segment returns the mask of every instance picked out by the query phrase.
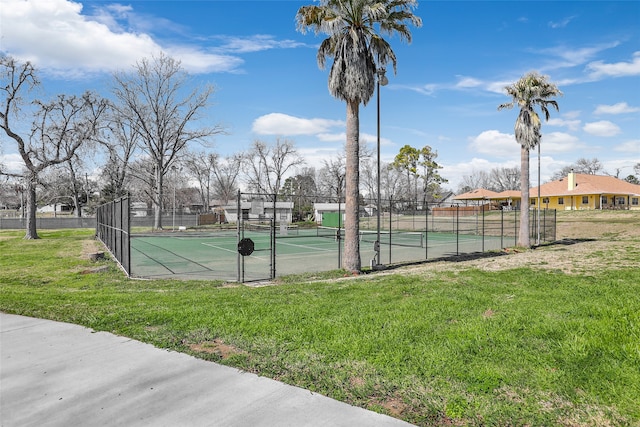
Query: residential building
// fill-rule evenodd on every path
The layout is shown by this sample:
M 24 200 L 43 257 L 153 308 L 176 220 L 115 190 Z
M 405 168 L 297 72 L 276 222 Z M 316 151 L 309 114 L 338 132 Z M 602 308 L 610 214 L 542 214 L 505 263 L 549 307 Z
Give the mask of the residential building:
M 542 184 L 539 191 L 541 208 L 563 210 L 602 209 L 640 209 L 640 186 L 611 176 L 607 176 L 575 173 L 571 172 L 568 176 L 555 181 Z M 458 195 L 454 199 L 471 204 L 480 205 L 489 205 L 493 208 L 520 208 L 520 192 L 516 190 L 510 190 L 498 193 L 483 189 L 478 189 L 471 192 Z M 535 208 L 538 202 L 538 187 L 530 188 L 530 207 Z

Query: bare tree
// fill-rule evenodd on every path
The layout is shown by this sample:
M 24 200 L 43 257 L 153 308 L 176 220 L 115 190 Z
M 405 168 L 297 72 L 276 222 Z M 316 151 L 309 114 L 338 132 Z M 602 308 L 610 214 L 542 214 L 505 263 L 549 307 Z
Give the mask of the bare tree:
M 214 153 L 195 152 L 191 153 L 187 153 L 184 157 L 183 163 L 188 173 L 197 181 L 199 189 L 199 196 L 206 213 L 209 210 L 210 202 L 211 183 L 213 172 L 217 160 L 217 154 Z
M 509 167 L 494 168 L 489 171 L 479 170 L 473 170 L 470 175 L 464 175 L 457 192 L 462 193 L 481 188 L 487 189 L 493 191 L 500 192 L 508 190 L 517 190 L 519 186 L 520 171 L 520 167 L 507 168 Z
M 579 170 L 586 174 L 596 175 L 599 171 L 603 170 L 603 166 L 601 162 L 596 158 L 590 160 L 585 158 L 581 158 L 576 161 L 575 167 L 576 165 L 576 170 Z
M 154 202 L 156 183 L 155 165 L 150 157 L 142 157 L 130 163 L 128 168 L 129 192 L 134 199 L 147 203 L 147 209 L 154 206 Z
M 275 144 L 271 146 L 264 142 L 259 140 L 254 141 L 252 148 L 245 156 L 244 168 L 250 189 L 251 188 L 259 193 L 277 194 L 279 191 L 284 180 L 285 175 L 291 170 L 305 163 L 304 159 L 299 155 L 295 146 L 294 142 L 290 140 L 277 138 Z
M 101 190 L 105 201 L 110 201 L 121 197 L 127 194 L 127 190 L 126 186 L 130 163 L 137 150 L 140 146 L 140 137 L 139 133 L 135 132 L 134 125 L 131 118 L 118 113 L 111 109 L 108 119 L 108 128 L 99 136 L 98 141 L 106 150 L 108 158 L 101 171 L 102 179 L 105 184 Z
M 560 170 L 554 173 L 551 178 L 552 181 L 561 179 L 567 176 L 571 172 L 579 173 L 584 174 L 590 174 L 594 175 L 601 171 L 603 167 L 602 163 L 596 158 L 590 160 L 585 158 L 580 158 L 574 163 L 570 165 L 564 167 Z
M 381 197 L 384 199 L 389 199 L 397 197 L 404 198 L 408 193 L 408 183 L 404 181 L 405 176 L 402 172 L 395 168 L 391 167 L 391 164 L 383 164 L 381 166 Z
M 318 177 L 316 180 L 318 190 L 321 195 L 337 202 L 338 198 L 342 198 L 344 195 L 345 163 L 345 158 L 343 154 L 328 160 L 323 160 L 323 167 L 318 172 Z
M 475 189 L 483 188 L 486 189 L 490 189 L 491 184 L 490 173 L 484 170 L 477 170 L 473 169 L 469 175 L 464 175 L 458 187 L 458 193 L 462 193 L 469 192 Z
M 215 157 L 215 166 L 213 169 L 213 190 L 216 198 L 217 198 L 224 204 L 228 203 L 228 201 L 234 198 L 238 188 L 238 179 L 241 169 L 243 159 L 243 155 L 239 154 L 234 154 L 222 159 Z
M 21 64 L 9 57 L 0 57 L 2 102 L 0 117 L 1 122 L 0 126 L 11 139 L 16 143 L 16 147 L 24 163 L 24 173 L 4 173 L 11 176 L 25 178 L 27 198 L 27 218 L 25 239 L 37 239 L 36 218 L 37 203 L 36 198 L 36 189 L 41 173 L 48 168 L 70 161 L 82 144 L 94 138 L 97 132 L 99 122 L 107 107 L 107 102 L 88 92 L 80 96 L 72 96 L 60 95 L 51 102 L 34 101 L 35 111 L 29 136 L 24 137 L 14 130 L 14 122 L 24 103 L 22 96 L 39 84 L 34 67 L 28 62 Z
M 377 198 L 377 163 L 371 159 L 361 159 L 360 164 L 360 175 L 361 193 L 365 194 L 368 198 L 372 199 Z
M 510 168 L 506 167 L 501 167 L 497 168 L 493 168 L 489 174 L 490 178 L 489 185 L 487 188 L 493 191 L 500 192 L 508 190 L 518 190 L 519 185 L 520 169 L 519 167 L 514 167 Z
M 163 197 L 163 180 L 180 153 L 193 141 L 205 142 L 208 137 L 223 132 L 217 125 L 211 128 L 192 128 L 191 125 L 200 118 L 201 112 L 207 107 L 209 98 L 213 91 L 212 86 L 198 87 L 185 94 L 189 82 L 188 75 L 181 67 L 180 62 L 162 53 L 160 56 L 142 60 L 135 65 L 135 70 L 132 74 L 117 73 L 113 76 L 115 81 L 113 92 L 117 100 L 116 109 L 122 116 L 130 118 L 133 131 L 139 136 L 145 151 L 152 161 L 154 169 L 154 192 L 152 200 L 155 209 L 154 228 L 158 229 L 162 228 L 161 210 Z

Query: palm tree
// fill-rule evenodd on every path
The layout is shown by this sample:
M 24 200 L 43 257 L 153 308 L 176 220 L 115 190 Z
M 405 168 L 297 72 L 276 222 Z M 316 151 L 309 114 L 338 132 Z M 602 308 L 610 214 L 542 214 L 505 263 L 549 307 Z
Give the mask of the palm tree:
M 536 72 L 529 72 L 513 84 L 505 87 L 507 95 L 511 96 L 512 101 L 498 106 L 498 111 L 506 108 L 510 109 L 517 105 L 521 108 L 514 126 L 516 140 L 521 146 L 521 218 L 518 241 L 518 246 L 530 247 L 529 218 L 529 179 L 530 171 L 529 158 L 530 150 L 539 145 L 541 138 L 541 120 L 533 107 L 539 106 L 547 121 L 550 116 L 548 106 L 552 106 L 559 112 L 558 102 L 550 98 L 563 95 L 555 84 L 548 81 L 548 76 L 541 75 Z
M 416 0 L 320 0 L 319 4 L 304 6 L 299 9 L 296 16 L 298 30 L 304 33 L 310 30 L 328 35 L 318 48 L 317 59 L 319 67 L 323 70 L 327 58 L 333 59 L 328 79 L 328 87 L 331 95 L 346 102 L 347 109 L 346 130 L 347 135 L 346 148 L 345 254 L 343 267 L 350 272 L 359 272 L 361 267 L 359 248 L 359 103 L 367 104 L 374 92 L 377 67 L 391 62 L 396 73 L 396 57 L 390 45 L 379 33 L 390 35 L 398 34 L 401 39 L 410 43 L 412 37 L 407 24 L 412 24 L 418 27 L 422 25 L 422 20 L 411 12 L 418 5 Z

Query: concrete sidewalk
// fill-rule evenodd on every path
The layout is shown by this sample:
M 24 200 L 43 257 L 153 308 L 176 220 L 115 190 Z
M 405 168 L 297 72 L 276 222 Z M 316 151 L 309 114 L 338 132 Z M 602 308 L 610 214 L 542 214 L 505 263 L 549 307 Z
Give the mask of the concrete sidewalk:
M 0 313 L 0 425 L 4 427 L 23 426 L 352 426 L 409 426 L 402 421 L 356 407 L 292 386 L 179 353 L 162 350 L 134 340 L 69 324 Z

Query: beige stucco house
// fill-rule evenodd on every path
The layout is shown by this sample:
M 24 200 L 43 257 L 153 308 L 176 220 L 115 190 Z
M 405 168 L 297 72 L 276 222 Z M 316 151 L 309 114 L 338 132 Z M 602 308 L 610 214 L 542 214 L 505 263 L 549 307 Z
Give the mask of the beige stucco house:
M 540 200 L 541 208 L 564 210 L 603 209 L 640 209 L 640 186 L 611 176 L 607 176 L 575 173 L 571 172 L 568 176 L 558 180 L 540 185 Z M 480 189 L 456 196 L 456 200 L 467 201 L 477 204 L 488 204 L 494 207 L 506 207 L 510 206 L 519 207 L 520 203 L 520 192 L 513 190 L 497 193 L 487 190 Z M 530 191 L 530 206 L 535 207 L 538 202 L 538 187 L 532 187 Z

